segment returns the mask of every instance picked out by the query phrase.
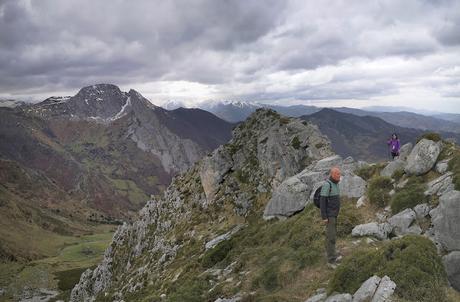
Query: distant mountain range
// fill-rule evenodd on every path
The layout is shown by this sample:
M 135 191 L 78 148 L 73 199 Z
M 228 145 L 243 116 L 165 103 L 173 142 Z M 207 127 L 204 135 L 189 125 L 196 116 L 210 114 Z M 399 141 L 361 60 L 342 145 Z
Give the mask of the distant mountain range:
M 0 109 L 0 220 L 4 226 L 0 231 L 0 242 L 4 251 L 0 251 L 0 256 L 12 254 L 32 259 L 38 257 L 14 242 L 26 237 L 19 234 L 32 228 L 41 232 L 70 233 L 87 232 L 90 222 L 114 223 L 122 219 L 130 219 L 152 195 L 159 195 L 170 182 L 173 176 L 190 167 L 207 153 L 230 139 L 234 124 L 222 120 L 207 111 L 196 109 L 179 109 L 171 111 L 155 106 L 136 91 L 122 92 L 117 86 L 105 84 L 84 87 L 73 97 L 51 97 L 40 103 Z M 13 238 L 7 235 L 12 232 L 18 234 Z
M 302 116 L 301 119 L 311 122 L 319 126 L 321 132 L 329 137 L 333 150 L 344 157 L 349 156 L 359 159 L 369 161 L 377 161 L 388 160 L 390 156 L 386 142 L 394 131 L 397 133 L 402 144 L 410 142 L 414 144 L 419 136 L 426 132 L 419 129 L 407 128 L 393 125 L 378 117 L 372 116 L 360 116 L 330 109 L 323 109 L 311 115 Z M 453 138 L 460 143 L 460 133 L 439 132 L 444 138 Z
M 409 128 L 420 129 L 426 131 L 435 131 L 460 133 L 460 114 L 437 114 L 432 116 L 411 112 L 398 110 L 409 109 L 405 107 L 394 107 L 374 106 L 369 107 L 365 110 L 345 107 L 335 108 L 329 108 L 337 111 L 354 114 L 360 116 L 371 116 L 378 117 L 389 123 L 399 126 Z M 320 107 L 301 105 L 284 106 L 263 104 L 250 102 L 233 101 L 223 101 L 217 102 L 206 102 L 198 103 L 197 107 L 210 112 L 225 120 L 232 122 L 239 122 L 244 120 L 253 112 L 258 108 L 264 107 L 272 109 L 283 115 L 294 117 L 298 117 L 312 114 L 319 111 L 324 108 Z M 180 102 L 176 101 L 168 104 L 169 108 L 175 108 L 175 106 L 185 106 Z

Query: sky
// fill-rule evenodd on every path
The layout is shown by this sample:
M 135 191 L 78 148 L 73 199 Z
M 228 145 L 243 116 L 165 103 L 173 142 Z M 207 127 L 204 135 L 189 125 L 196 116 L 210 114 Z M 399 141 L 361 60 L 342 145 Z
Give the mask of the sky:
M 426 110 L 460 113 L 460 0 L 348 1 L 198 0 L 0 0 L 0 98 L 39 100 L 54 95 L 73 95 L 82 87 L 99 83 L 114 83 L 124 90 L 135 89 L 158 105 L 171 99 L 184 101 L 189 104 L 220 99 L 252 101 L 284 105 L 299 104 L 326 106 L 403 106 Z

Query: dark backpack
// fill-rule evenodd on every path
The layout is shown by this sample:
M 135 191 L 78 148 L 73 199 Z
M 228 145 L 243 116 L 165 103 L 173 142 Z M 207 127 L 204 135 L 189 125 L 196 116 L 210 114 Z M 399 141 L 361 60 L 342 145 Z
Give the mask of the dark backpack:
M 317 208 L 320 208 L 320 195 L 322 187 L 322 186 L 326 185 L 324 183 L 323 185 L 316 189 L 313 199 L 314 203 Z M 330 195 L 332 186 L 329 180 L 325 181 L 328 183 L 329 183 L 329 192 L 328 196 Z

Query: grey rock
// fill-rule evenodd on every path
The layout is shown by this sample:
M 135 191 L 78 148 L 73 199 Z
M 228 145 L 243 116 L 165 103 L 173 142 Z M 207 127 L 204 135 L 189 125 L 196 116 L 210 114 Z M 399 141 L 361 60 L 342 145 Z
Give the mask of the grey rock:
M 264 217 L 268 218 L 273 217 L 279 217 L 281 216 L 288 217 L 302 210 L 305 206 L 307 202 L 307 199 L 310 194 L 310 188 L 300 180 L 297 176 L 293 176 L 285 181 L 276 189 L 271 198 L 264 211 Z
M 327 294 L 325 293 L 321 293 L 317 294 L 311 297 L 304 302 L 324 302 L 326 300 L 327 296 Z
M 340 192 L 341 196 L 343 196 L 351 198 L 358 198 L 364 195 L 364 194 L 366 190 L 367 183 L 365 180 L 358 176 L 351 173 L 344 173 L 346 174 L 341 177 L 341 179 L 339 183 Z
M 454 251 L 443 257 L 443 261 L 449 282 L 453 288 L 457 290 L 458 291 L 460 291 L 460 251 Z
M 423 193 L 426 195 L 436 195 L 440 196 L 445 193 L 454 189 L 454 184 L 452 183 L 453 177 L 453 172 L 449 172 L 431 181 L 427 184 L 427 190 Z
M 449 251 L 460 250 L 460 191 L 453 190 L 446 193 L 440 197 L 439 204 L 435 211 L 430 212 L 430 216 L 433 212 L 432 221 L 435 241 L 439 242 L 445 250 Z
M 371 236 L 376 238 L 380 240 L 383 240 L 388 239 L 389 234 L 392 232 L 392 226 L 388 223 L 381 223 L 379 224 L 375 222 L 370 222 L 372 223 L 363 224 L 355 226 L 352 231 L 352 236 L 354 237 Z
M 391 297 L 396 289 L 396 285 L 388 276 L 384 276 L 381 280 L 380 284 L 375 293 L 373 298 L 372 298 L 371 302 L 386 302 L 390 301 Z
M 222 182 L 224 176 L 228 173 L 231 168 L 233 163 L 231 158 L 228 153 L 225 152 L 223 147 L 221 146 L 213 152 L 211 156 L 204 157 L 201 162 L 200 173 L 200 177 L 203 188 L 207 199 L 210 203 L 213 200 L 218 189 L 219 184 Z
M 238 225 L 228 232 L 217 237 L 211 240 L 205 244 L 205 249 L 207 250 L 213 248 L 221 242 L 229 239 L 236 233 L 240 230 L 242 229 L 242 225 Z
M 337 294 L 329 297 L 324 301 L 327 302 L 352 302 L 352 297 L 350 294 L 346 293 L 342 294 Z
M 364 282 L 361 286 L 355 293 L 353 296 L 353 302 L 363 302 L 370 301 L 373 297 L 381 281 L 380 277 L 374 275 Z
M 398 159 L 405 161 L 407 160 L 407 158 L 411 152 L 413 148 L 413 144 L 411 143 L 407 143 L 400 147 L 400 153 Z
M 356 208 L 359 208 L 367 204 L 368 203 L 368 199 L 366 195 L 361 196 L 357 201 L 356 204 Z
M 432 169 L 441 151 L 442 147 L 442 143 L 429 140 L 425 139 L 421 139 L 415 146 L 412 150 L 410 154 L 407 159 L 407 164 L 405 168 L 406 174 L 413 175 L 421 175 L 426 173 Z
M 422 203 L 424 204 L 419 204 L 413 208 L 416 214 L 416 218 L 419 219 L 426 218 L 424 217 L 428 216 L 431 210 L 430 206 L 426 203 Z
M 317 162 L 313 169 L 315 171 L 328 171 L 333 167 L 342 165 L 342 157 L 339 155 L 335 155 L 325 158 L 322 159 Z
M 449 159 L 444 159 L 444 160 L 437 162 L 435 166 L 435 171 L 441 174 L 444 174 L 448 169 L 448 165 Z
M 397 236 L 407 234 L 409 233 L 409 228 L 416 218 L 416 214 L 414 210 L 410 209 L 406 209 L 388 219 L 388 223 L 393 227 L 393 231 Z
M 398 159 L 395 160 L 390 162 L 385 166 L 385 167 L 380 173 L 381 176 L 392 177 L 393 173 L 398 170 L 400 169 L 404 169 L 406 162 L 402 160 Z

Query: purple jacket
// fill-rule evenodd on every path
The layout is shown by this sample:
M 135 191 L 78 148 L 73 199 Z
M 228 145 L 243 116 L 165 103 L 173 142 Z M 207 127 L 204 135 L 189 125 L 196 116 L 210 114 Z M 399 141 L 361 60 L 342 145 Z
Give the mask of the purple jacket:
M 400 147 L 400 143 L 399 139 L 391 139 L 387 141 L 387 143 L 390 147 L 391 148 L 391 152 L 398 153 L 399 153 Z

